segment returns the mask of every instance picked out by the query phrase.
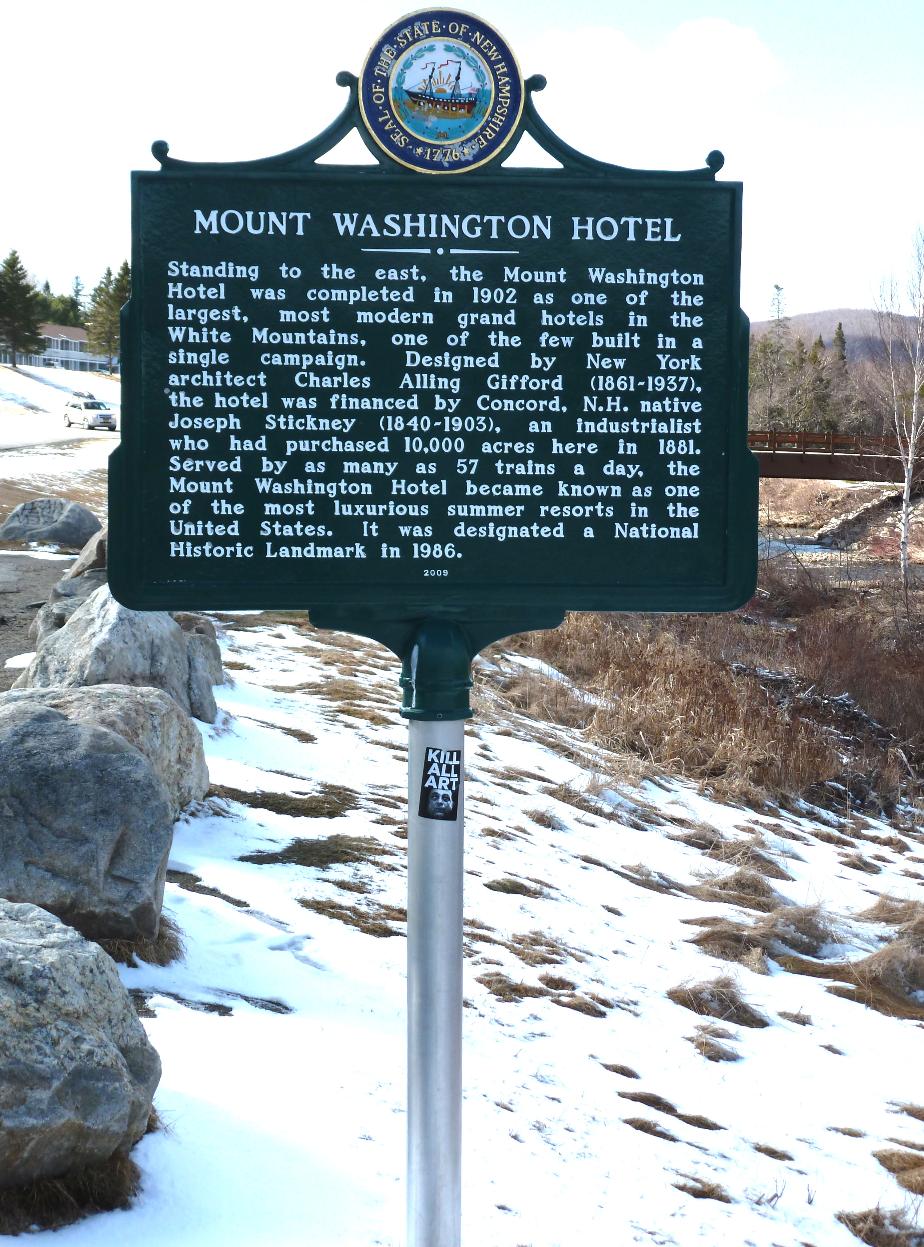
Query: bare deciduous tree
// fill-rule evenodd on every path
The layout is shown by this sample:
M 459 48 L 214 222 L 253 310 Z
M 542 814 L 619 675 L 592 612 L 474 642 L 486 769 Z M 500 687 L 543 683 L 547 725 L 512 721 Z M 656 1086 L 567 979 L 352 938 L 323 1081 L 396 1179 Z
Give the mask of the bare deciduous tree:
M 883 346 L 886 389 L 903 469 L 903 488 L 900 525 L 900 571 L 906 602 L 910 583 L 909 539 L 912 489 L 916 476 L 923 466 L 924 454 L 924 230 L 919 230 L 915 239 L 910 273 L 904 293 L 894 279 L 884 285 L 877 308 L 879 334 Z

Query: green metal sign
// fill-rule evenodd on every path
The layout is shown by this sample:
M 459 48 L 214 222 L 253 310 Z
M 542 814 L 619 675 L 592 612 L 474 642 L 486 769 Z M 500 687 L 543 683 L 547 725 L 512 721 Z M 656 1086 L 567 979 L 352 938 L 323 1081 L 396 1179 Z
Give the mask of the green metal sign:
M 453 622 L 468 629 L 471 650 L 509 631 L 554 625 L 566 610 L 714 611 L 735 608 L 753 593 L 756 567 L 757 464 L 746 448 L 747 324 L 739 309 L 741 185 L 714 179 L 722 158 L 713 152 L 705 169 L 673 174 L 632 171 L 594 161 L 568 148 L 540 121 L 531 97 L 543 80 L 530 79 L 507 155 L 525 130 L 561 163 L 559 168 L 526 170 L 477 161 L 462 177 L 429 177 L 387 151 L 388 131 L 366 133 L 354 78 L 341 74 L 351 98 L 340 119 L 315 141 L 282 156 L 244 164 L 188 164 L 155 145 L 161 171 L 133 174 L 133 292 L 123 323 L 123 432 L 111 469 L 110 582 L 117 598 L 134 608 L 308 608 L 314 621 L 378 637 L 402 654 L 421 620 Z M 371 168 L 316 163 L 354 126 L 379 162 Z

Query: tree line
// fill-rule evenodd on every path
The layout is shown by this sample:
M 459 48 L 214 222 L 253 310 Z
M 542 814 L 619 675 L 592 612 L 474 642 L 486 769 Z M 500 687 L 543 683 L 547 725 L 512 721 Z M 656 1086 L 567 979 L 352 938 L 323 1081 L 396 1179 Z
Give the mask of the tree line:
M 749 429 L 883 435 L 894 435 L 894 395 L 886 377 L 887 346 L 880 307 L 870 313 L 870 334 L 862 336 L 859 348 L 848 359 L 848 343 L 843 324 L 839 321 L 828 343 L 820 334 L 810 342 L 795 332 L 784 310 L 782 286 L 774 286 L 771 321 L 767 330 L 750 338 L 748 407 Z
M 87 299 L 80 278 L 75 278 L 70 294 L 55 294 L 46 280 L 40 289 L 28 274 L 15 248 L 0 265 L 0 345 L 9 350 L 14 369 L 22 356 L 44 353 L 45 344 L 39 329 L 43 322 L 86 329 L 89 350 L 107 359 L 109 372 L 120 348 L 120 312 L 131 293 L 131 272 L 128 260 L 124 261 L 115 274 L 109 266 Z

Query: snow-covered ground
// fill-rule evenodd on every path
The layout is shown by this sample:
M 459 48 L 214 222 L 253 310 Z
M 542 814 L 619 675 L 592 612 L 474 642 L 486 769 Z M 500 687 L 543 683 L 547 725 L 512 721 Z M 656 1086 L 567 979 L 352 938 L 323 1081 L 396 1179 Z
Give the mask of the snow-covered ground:
M 14 369 L 7 365 L 0 365 L 0 452 L 16 447 L 86 439 L 101 443 L 107 455 L 118 439 L 118 432 L 66 428 L 63 418 L 65 401 L 76 391 L 89 392 L 112 407 L 116 415 L 117 430 L 121 425 L 121 389 L 119 379 L 70 369 L 21 367 Z
M 921 1024 L 889 1017 L 830 993 L 826 981 L 786 971 L 773 960 L 764 974 L 708 956 L 689 942 L 702 929 L 687 920 L 724 914 L 747 922 L 760 915 L 687 895 L 682 889 L 730 871 L 677 838 L 699 827 L 736 841 L 756 834 L 789 878 L 771 883 L 793 905 L 822 904 L 838 921 L 825 957 L 857 958 L 881 946 L 888 928 L 855 919 L 879 895 L 921 897 L 921 844 L 910 839 L 904 852 L 857 840 L 859 851 L 876 850 L 876 876 L 845 866 L 843 849 L 816 837 L 831 833 L 831 817 L 816 811 L 771 816 L 716 803 L 676 780 L 620 788 L 606 753 L 583 748 L 573 733 L 535 723 L 499 703 L 467 726 L 464 1242 L 495 1247 L 603 1247 L 612 1244 L 857 1247 L 837 1212 L 906 1206 L 909 1198 L 871 1154 L 897 1137 L 924 1148 L 924 1124 L 900 1109 L 924 1101 Z M 403 1242 L 405 906 L 405 726 L 396 711 L 398 667 L 385 651 L 355 638 L 306 630 L 272 617 L 241 614 L 220 621 L 230 682 L 218 691 L 221 715 L 203 734 L 213 784 L 221 790 L 177 823 L 165 904 L 183 933 L 186 956 L 175 966 L 125 969 L 122 978 L 153 1015 L 144 1022 L 165 1066 L 156 1104 L 165 1125 L 135 1150 L 145 1181 L 136 1207 L 33 1239 L 62 1247 L 259 1247 L 394 1247 Z M 669 989 L 730 974 L 768 1025 L 757 1028 L 700 1016 L 667 998 Z M 302 839 L 326 848 L 332 835 L 353 859 L 325 867 L 240 860 Z M 702 1024 L 719 1025 L 732 1060 L 708 1061 L 694 1043 Z M 301 811 L 273 812 L 274 793 L 304 798 Z M 863 819 L 849 834 L 891 836 L 890 827 Z M 482 708 L 492 702 L 492 666 L 481 662 Z
M 886 823 L 811 809 L 772 813 L 725 805 L 676 780 L 621 783 L 621 762 L 566 730 L 520 715 L 496 690 L 516 670 L 561 683 L 564 676 L 504 654 L 478 663 L 477 717 L 467 725 L 463 1234 L 466 1247 L 855 1247 L 859 1241 L 836 1215 L 881 1207 L 915 1221 L 921 1205 L 873 1155 L 884 1149 L 924 1152 L 924 1039 L 920 1017 L 892 1018 L 834 992 L 851 988 L 808 971 L 867 956 L 894 936 L 894 929 L 857 918 L 879 896 L 923 898 L 924 850 L 920 826 L 899 837 Z M 136 1148 L 144 1185 L 135 1207 L 31 1238 L 41 1247 L 396 1247 L 404 1242 L 406 726 L 398 714 L 398 665 L 384 650 L 355 637 L 311 631 L 286 616 L 241 613 L 217 618 L 229 682 L 217 690 L 220 718 L 202 730 L 214 792 L 176 825 L 165 907 L 182 932 L 186 955 L 172 966 L 123 969 L 165 1067 L 155 1103 L 164 1126 Z M 750 925 L 763 915 L 689 890 L 733 871 L 738 850 L 760 849 L 777 875 L 767 879 L 782 903 L 821 906 L 833 923 L 829 944 L 803 963 L 722 961 L 692 944 L 710 918 Z M 0 479 L 37 482 L 104 461 L 114 437 L 70 431 L 71 445 L 6 451 Z M 727 975 L 765 1026 L 699 1015 L 667 993 Z M 47 420 L 52 439 L 62 430 L 57 400 L 43 372 L 34 381 L 40 413 L 0 409 L 0 447 L 6 446 L 10 418 Z M 304 865 L 244 859 L 299 843 Z M 68 385 L 110 400 L 98 378 L 67 373 Z M 702 848 L 719 838 L 727 850 L 724 864 Z M 895 1247 L 920 1247 L 924 1238 L 895 1239 Z

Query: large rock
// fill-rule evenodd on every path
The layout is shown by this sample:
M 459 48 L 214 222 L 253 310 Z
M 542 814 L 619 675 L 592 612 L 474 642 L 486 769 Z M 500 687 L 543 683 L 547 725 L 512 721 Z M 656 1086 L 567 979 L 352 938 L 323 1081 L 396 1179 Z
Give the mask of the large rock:
M 108 526 L 104 526 L 93 534 L 83 547 L 78 557 L 65 574 L 64 580 L 79 577 L 90 571 L 106 571 L 107 563 Z
M 60 711 L 13 697 L 0 702 L 0 898 L 41 905 L 91 938 L 157 938 L 173 824 L 171 802 L 164 784 L 140 751 L 110 729 L 68 719 Z
M 218 712 L 210 684 L 202 675 L 201 649 L 204 642 L 198 639 L 191 649 L 183 628 L 165 612 L 137 612 L 120 605 L 103 585 L 72 613 L 65 625 L 45 638 L 28 668 L 14 684 L 15 688 L 47 687 L 52 685 L 83 686 L 104 683 L 159 687 L 169 694 L 186 712 L 203 721 L 213 722 Z
M 58 711 L 71 721 L 103 727 L 117 734 L 142 753 L 167 789 L 173 819 L 191 802 L 203 799 L 209 787 L 209 776 L 200 734 L 189 718 L 169 695 L 156 688 L 104 684 L 78 688 L 53 687 L 9 692 L 0 696 L 0 704 L 46 706 Z
M 75 610 L 79 608 L 93 592 L 107 583 L 106 570 L 89 570 L 77 578 L 64 577 L 53 587 L 48 601 L 38 612 L 29 627 L 29 634 L 35 641 L 38 646 L 54 632 L 63 627 Z
M 95 515 L 85 507 L 68 499 L 60 498 L 38 498 L 19 504 L 0 527 L 0 540 L 15 542 L 46 542 L 78 550 L 85 546 L 92 535 L 102 527 Z
M 172 616 L 184 632 L 189 663 L 189 693 L 191 706 L 198 705 L 207 708 L 214 703 L 213 685 L 222 683 L 225 677 L 215 628 L 211 620 L 199 614 L 184 612 L 175 612 Z M 206 721 L 213 721 L 218 707 Z
M 103 1162 L 115 1154 L 127 1152 L 144 1133 L 161 1070 L 160 1061 L 143 1030 L 111 959 L 97 946 L 34 905 L 0 901 L 0 1188 L 17 1186 Z

